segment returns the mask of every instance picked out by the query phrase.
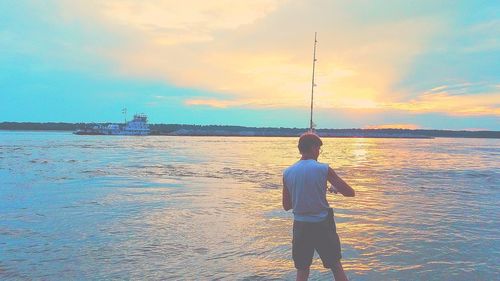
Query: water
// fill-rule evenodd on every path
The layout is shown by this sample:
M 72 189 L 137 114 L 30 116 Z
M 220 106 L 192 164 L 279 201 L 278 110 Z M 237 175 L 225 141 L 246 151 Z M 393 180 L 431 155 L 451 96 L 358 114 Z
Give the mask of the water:
M 0 279 L 29 280 L 122 279 L 145 280 L 292 280 L 295 275 L 291 254 L 291 214 L 281 210 L 281 171 L 297 159 L 296 138 L 142 137 L 78 136 L 63 132 L 18 132 L 2 131 L 0 135 Z M 320 161 L 329 163 L 358 193 L 354 199 L 329 194 L 329 202 L 335 208 L 338 231 L 343 245 L 344 266 L 351 280 L 498 280 L 500 273 L 500 140 L 472 139 L 340 139 L 325 139 Z M 331 279 L 331 273 L 322 268 L 320 260 L 314 260 L 310 280 Z

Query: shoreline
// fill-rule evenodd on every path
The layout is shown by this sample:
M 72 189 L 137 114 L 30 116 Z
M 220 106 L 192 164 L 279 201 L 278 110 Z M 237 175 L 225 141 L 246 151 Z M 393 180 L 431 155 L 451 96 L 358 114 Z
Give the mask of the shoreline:
M 355 134 L 349 135 L 338 135 L 318 132 L 318 135 L 324 138 L 357 138 L 361 139 L 365 138 L 370 139 L 424 139 L 447 138 L 483 139 L 500 139 L 500 136 L 477 136 L 473 135 L 469 136 L 464 135 L 458 136 L 439 136 L 413 135 L 393 135 L 389 134 L 371 135 L 372 134 L 360 135 Z M 300 136 L 300 134 L 266 134 L 264 133 L 251 135 L 249 134 L 227 133 L 228 134 L 220 133 L 186 133 L 182 134 L 173 132 L 171 133 L 153 133 L 146 136 L 136 136 L 136 137 L 159 136 L 174 136 L 197 137 L 263 137 L 261 138 L 270 137 L 286 137 L 295 138 Z M 72 133 L 74 130 L 41 129 L 34 129 L 30 130 L 26 129 L 0 129 L 0 131 L 11 132 L 51 132 Z M 100 136 L 121 136 L 119 135 L 97 135 Z M 489 132 L 498 133 L 495 131 L 487 131 Z M 347 129 L 337 129 L 340 130 L 349 130 Z M 360 131 L 364 129 L 356 129 Z M 123 136 L 130 136 L 128 135 L 120 135 Z M 470 130 L 465 132 L 471 132 Z
M 150 131 L 149 135 L 156 136 L 196 136 L 209 137 L 213 136 L 224 137 L 297 137 L 309 130 L 305 128 L 265 127 L 253 127 L 222 125 L 199 125 L 177 124 L 149 124 Z M 320 128 L 315 130 L 319 136 L 329 138 L 393 138 L 416 139 L 451 138 L 470 138 L 493 139 L 500 139 L 500 131 L 477 131 L 455 130 L 410 129 L 361 129 L 357 128 L 337 129 Z M 96 125 L 106 126 L 112 123 L 73 123 L 51 122 L 44 123 L 34 122 L 0 122 L 0 130 L 7 131 L 34 131 L 73 132 L 79 129 L 91 128 Z

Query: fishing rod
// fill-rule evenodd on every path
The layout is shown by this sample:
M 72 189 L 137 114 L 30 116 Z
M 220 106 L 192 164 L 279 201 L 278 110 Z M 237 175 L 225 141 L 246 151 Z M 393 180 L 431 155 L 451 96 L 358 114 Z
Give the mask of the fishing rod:
M 317 62 L 316 55 L 317 37 L 317 32 L 315 32 L 314 44 L 313 59 L 312 77 L 311 92 L 311 96 L 310 115 L 310 123 L 309 132 L 314 132 L 314 129 L 315 125 L 313 122 L 313 112 L 314 92 L 314 88 L 316 87 L 315 80 L 315 66 L 316 60 Z
M 312 79 L 311 90 L 311 94 L 310 115 L 310 124 L 309 131 L 310 133 L 314 133 L 314 129 L 315 125 L 313 121 L 313 114 L 314 94 L 314 89 L 317 85 L 315 83 L 315 64 L 317 60 L 316 57 L 317 37 L 317 32 L 315 32 L 314 46 L 313 57 Z M 336 194 L 339 192 L 333 184 L 327 189 L 330 193 L 334 193 Z

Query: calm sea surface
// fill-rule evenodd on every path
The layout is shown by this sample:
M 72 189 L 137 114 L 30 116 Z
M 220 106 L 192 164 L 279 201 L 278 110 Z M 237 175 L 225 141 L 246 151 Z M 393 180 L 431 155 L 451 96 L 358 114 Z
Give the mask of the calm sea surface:
M 292 214 L 281 209 L 281 170 L 297 161 L 296 138 L 144 137 L 78 136 L 65 132 L 20 132 L 0 131 L 0 279 L 27 280 L 101 280 L 114 279 L 139 280 L 292 280 L 295 276 L 291 254 Z M 332 138 L 324 140 L 323 152 L 319 160 L 330 164 L 358 192 L 355 198 L 327 195 L 336 213 L 337 227 L 343 245 L 344 267 L 352 280 L 500 280 L 500 140 L 471 139 L 371 139 Z M 322 268 L 320 260 L 315 260 L 310 280 L 331 279 L 331 273 Z

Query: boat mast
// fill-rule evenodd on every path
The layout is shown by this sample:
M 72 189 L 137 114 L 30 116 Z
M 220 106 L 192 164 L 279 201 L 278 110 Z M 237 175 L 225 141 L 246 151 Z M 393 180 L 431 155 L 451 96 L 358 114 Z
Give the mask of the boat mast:
M 312 132 L 314 131 L 313 115 L 313 111 L 314 91 L 315 86 L 316 88 L 315 79 L 315 64 L 317 60 L 316 57 L 317 34 L 317 32 L 315 32 L 315 33 L 314 45 L 313 62 L 312 79 L 311 92 L 311 96 L 310 115 L 310 126 L 309 131 Z
M 122 110 L 122 114 L 124 114 L 125 125 L 127 123 L 127 119 L 126 121 L 127 117 L 127 108 L 123 108 Z

